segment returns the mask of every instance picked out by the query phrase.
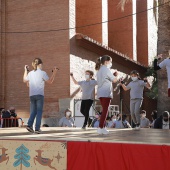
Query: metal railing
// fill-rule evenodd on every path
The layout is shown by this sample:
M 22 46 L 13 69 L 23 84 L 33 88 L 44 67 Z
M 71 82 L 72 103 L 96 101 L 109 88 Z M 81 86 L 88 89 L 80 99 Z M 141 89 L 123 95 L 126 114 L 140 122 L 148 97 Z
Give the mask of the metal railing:
M 17 127 L 25 125 L 24 124 L 24 123 L 22 119 L 23 118 L 18 118 L 20 117 L 16 118 L 0 118 L 0 127 L 3 128 Z

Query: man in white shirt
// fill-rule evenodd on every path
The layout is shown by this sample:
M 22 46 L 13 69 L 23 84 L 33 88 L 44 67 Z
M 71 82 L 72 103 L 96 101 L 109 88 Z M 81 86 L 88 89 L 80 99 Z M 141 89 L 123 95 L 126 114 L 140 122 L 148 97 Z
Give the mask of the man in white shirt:
M 163 68 L 166 68 L 167 72 L 168 82 L 168 97 L 170 97 L 170 49 L 168 53 L 169 53 L 169 54 L 167 58 L 163 60 L 160 64 L 157 63 L 160 58 L 161 60 L 163 55 L 161 54 L 158 55 L 156 59 L 155 57 L 154 64 L 154 70 L 159 70 Z

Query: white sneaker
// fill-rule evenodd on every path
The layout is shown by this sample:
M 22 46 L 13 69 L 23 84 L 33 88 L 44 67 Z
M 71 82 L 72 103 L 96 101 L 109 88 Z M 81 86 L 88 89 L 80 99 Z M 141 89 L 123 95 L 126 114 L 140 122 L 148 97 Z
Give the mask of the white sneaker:
M 133 129 L 137 130 L 140 130 L 140 125 L 138 125 Z
M 102 131 L 103 134 L 105 135 L 109 134 L 109 131 L 105 128 L 103 128 Z
M 102 134 L 102 132 L 103 128 L 98 128 L 97 131 L 98 134 Z

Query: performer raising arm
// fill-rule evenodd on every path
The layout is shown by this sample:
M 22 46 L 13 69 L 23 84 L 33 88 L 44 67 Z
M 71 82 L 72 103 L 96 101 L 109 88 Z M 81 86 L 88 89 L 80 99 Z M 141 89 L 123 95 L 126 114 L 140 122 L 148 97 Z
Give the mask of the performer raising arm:
M 116 71 L 113 76 L 110 69 L 112 66 L 112 59 L 110 56 L 106 55 L 103 56 L 97 59 L 96 65 L 95 69 L 98 70 L 97 75 L 97 82 L 98 86 L 97 91 L 97 96 L 100 100 L 100 102 L 102 106 L 102 113 L 101 115 L 99 127 L 97 131 L 98 134 L 107 134 L 110 132 L 105 128 L 106 124 L 106 120 L 108 113 L 108 108 L 110 104 L 111 100 L 113 97 L 113 90 L 112 83 L 115 82 L 113 83 L 117 82 L 117 77 L 116 79 L 117 73 Z
M 28 73 L 28 65 L 25 65 L 25 70 L 23 78 L 23 82 L 29 84 L 29 88 L 30 104 L 30 116 L 28 121 L 28 125 L 26 129 L 30 132 L 34 133 L 33 127 L 33 123 L 36 116 L 35 133 L 39 134 L 40 133 L 41 133 L 40 127 L 41 125 L 42 114 L 43 110 L 44 98 L 44 90 L 45 82 L 52 84 L 55 78 L 56 72 L 57 72 L 57 68 L 55 66 L 51 77 L 49 78 L 46 72 L 42 70 L 43 64 L 42 60 L 39 58 L 35 58 L 32 63 L 33 69 L 33 70 Z
M 132 81 L 126 86 L 124 82 L 125 81 L 121 81 L 121 85 L 122 87 L 125 91 L 130 90 L 130 110 L 133 122 L 134 122 L 136 130 L 140 128 L 140 109 L 142 105 L 143 99 L 143 93 L 144 87 L 150 88 L 150 85 L 145 77 L 144 80 L 142 80 L 140 79 L 138 71 L 134 70 L 130 72 L 130 74 Z
M 89 117 L 89 113 L 91 106 L 92 106 L 95 95 L 95 86 L 97 85 L 97 81 L 93 79 L 93 75 L 94 75 L 93 71 L 89 70 L 86 70 L 85 73 L 85 78 L 86 80 L 81 81 L 77 81 L 74 77 L 72 72 L 70 75 L 72 79 L 75 84 L 80 85 L 80 86 L 82 90 L 82 99 L 80 111 L 84 116 L 85 118 L 84 123 L 82 127 L 82 129 L 86 129 L 86 126 L 88 122 L 89 127 L 92 121 Z
M 154 70 L 159 70 L 163 68 L 166 68 L 167 72 L 168 80 L 168 97 L 170 97 L 170 50 L 167 52 L 169 53 L 168 58 L 164 59 L 159 65 L 158 62 L 158 61 L 160 58 L 161 60 L 163 55 L 161 54 L 160 54 L 155 58 L 154 63 Z

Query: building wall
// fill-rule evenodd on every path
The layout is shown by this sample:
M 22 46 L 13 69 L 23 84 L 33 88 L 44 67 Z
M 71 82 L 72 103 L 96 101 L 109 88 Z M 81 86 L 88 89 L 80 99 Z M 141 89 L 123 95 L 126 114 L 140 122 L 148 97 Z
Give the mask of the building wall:
M 93 0 L 76 0 L 76 31 L 77 33 L 81 33 L 90 37 L 100 42 L 102 42 L 102 23 L 101 25 L 102 19 L 102 0 L 97 0 L 99 1 Z M 86 25 L 92 25 L 90 26 L 82 27 Z M 98 23 L 100 24 L 95 24 Z
M 148 64 L 148 27 L 147 12 L 143 12 L 141 11 L 146 11 L 147 7 L 147 0 L 137 0 L 137 12 L 138 14 L 136 15 L 137 19 L 137 60 L 141 63 L 147 66 Z
M 169 20 L 170 16 L 170 6 L 166 4 L 167 5 L 164 5 L 160 8 L 159 9 L 158 29 L 158 54 L 163 53 L 167 55 L 167 53 L 170 48 L 170 24 Z M 168 96 L 167 91 L 168 87 L 167 78 L 167 74 L 165 69 L 158 71 L 158 103 L 157 103 L 159 114 L 166 110 L 170 111 L 170 98 L 166 97 Z M 159 1 L 159 3 L 162 3 L 162 1 Z
M 6 52 L 5 48 L 6 44 L 6 34 L 5 34 L 1 32 L 5 32 L 6 26 L 6 24 L 2 24 L 7 22 L 5 22 L 6 18 L 6 13 L 5 9 L 6 11 L 5 5 L 6 7 L 6 1 L 0 1 L 1 10 L 0 13 L 1 11 L 0 24 L 1 24 L 0 29 L 1 30 L 0 35 L 0 55 L 1 53 L 0 58 L 0 102 L 2 107 L 4 106 L 5 92 L 5 68 L 6 70 L 5 66 L 6 60 L 5 56 Z
M 22 80 L 24 69 L 24 65 L 27 64 L 31 67 L 32 60 L 36 57 L 40 57 L 43 61 L 44 65 L 43 66 L 44 70 L 48 73 L 49 77 L 52 74 L 51 71 L 54 66 L 56 66 L 60 69 L 57 74 L 55 81 L 52 85 L 46 85 L 45 94 L 45 98 L 44 115 L 55 115 L 59 110 L 59 103 L 60 99 L 66 98 L 70 98 L 70 84 L 69 73 L 70 69 L 69 56 L 69 30 L 61 31 L 49 31 L 52 30 L 56 30 L 69 27 L 69 21 L 68 23 L 69 15 L 69 6 L 68 1 L 39 0 L 35 1 L 32 0 L 28 1 L 17 0 L 19 1 L 7 0 L 6 3 L 6 22 L 1 22 L 2 25 L 6 25 L 5 32 L 19 32 L 17 33 L 6 33 L 6 45 L 5 49 L 6 53 L 3 55 L 1 55 L 1 62 L 3 57 L 5 57 L 6 63 L 1 63 L 1 65 L 5 65 L 5 82 L 4 87 L 1 87 L 1 89 L 5 88 L 5 104 L 1 100 L 1 105 L 7 108 L 10 106 L 14 106 L 19 116 L 24 117 L 29 117 L 29 104 L 28 89 Z M 3 44 L 1 44 L 1 49 L 2 51 Z M 1 3 L 5 2 L 2 0 Z M 27 33 L 20 33 L 25 32 Z
M 137 60 L 141 63 L 147 66 L 148 65 L 152 65 L 153 60 L 157 53 L 157 28 L 158 24 L 157 22 L 158 16 L 158 12 L 157 8 L 155 8 L 157 4 L 155 0 L 137 0 L 137 42 Z M 147 12 L 145 11 L 148 10 Z
M 132 3 L 129 3 L 125 5 L 125 10 L 123 13 L 120 8 L 117 7 L 117 6 L 120 1 L 121 0 L 115 0 L 113 1 L 108 1 L 108 18 L 110 22 L 108 24 L 108 46 L 124 54 L 133 59 L 133 18 L 132 16 L 127 17 L 123 18 L 124 16 L 131 15 L 133 10 L 132 7 Z M 122 19 L 117 19 L 120 18 Z M 115 19 L 117 20 L 114 20 Z

